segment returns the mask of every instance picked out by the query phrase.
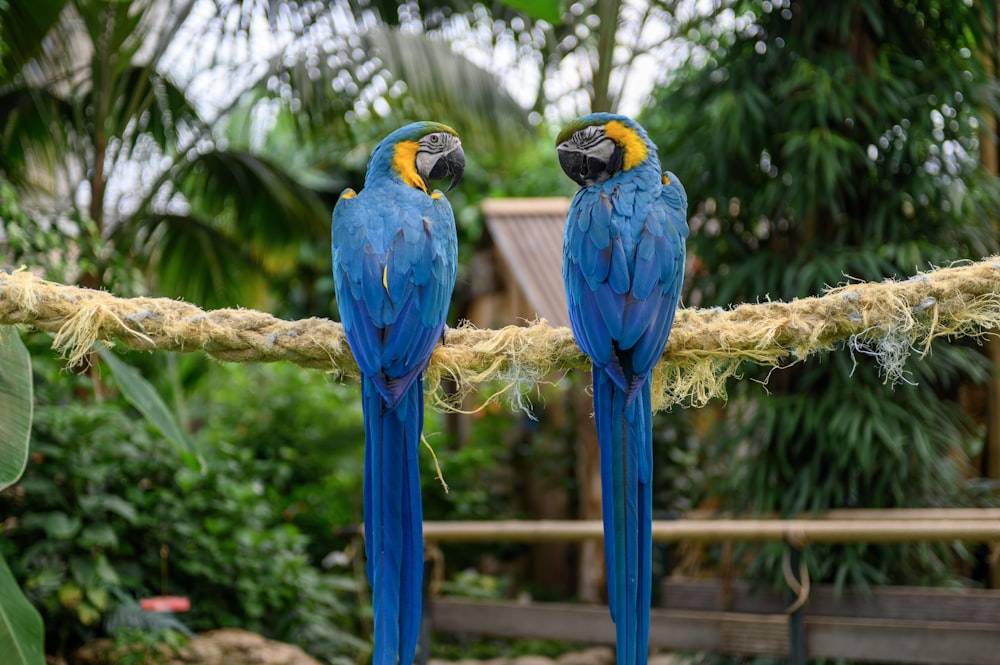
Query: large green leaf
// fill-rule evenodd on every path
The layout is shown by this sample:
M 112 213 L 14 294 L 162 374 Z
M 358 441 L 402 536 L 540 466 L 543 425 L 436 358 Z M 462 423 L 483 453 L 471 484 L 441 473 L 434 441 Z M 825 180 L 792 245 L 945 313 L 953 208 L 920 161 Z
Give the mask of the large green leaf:
M 518 12 L 530 18 L 544 20 L 554 25 L 561 23 L 565 0 L 506 0 L 498 4 L 514 11 L 507 14 Z M 385 23 L 393 27 L 400 27 L 399 3 L 386 0 L 366 0 L 362 2 L 352 0 L 349 4 L 359 17 L 374 8 Z M 424 0 L 419 3 L 419 10 L 426 16 L 464 12 L 471 13 L 478 3 L 473 0 Z M 482 3 L 489 8 L 494 17 L 503 15 L 502 8 L 496 3 Z
M 203 467 L 203 461 L 196 451 L 194 442 L 181 426 L 179 422 L 153 387 L 137 370 L 130 366 L 105 347 L 97 346 L 97 352 L 111 370 L 124 397 L 131 404 L 151 423 L 160 430 L 161 434 L 177 449 L 183 461 L 193 470 L 200 471 Z
M 5 561 L 0 554 L 0 654 L 4 654 L 3 665 L 45 665 L 44 650 L 44 627 L 39 613 L 24 596 Z
M 535 19 L 544 20 L 551 24 L 556 25 L 560 23 L 562 19 L 563 9 L 563 0 L 504 0 L 503 4 L 507 6 Z
M 0 414 L 4 414 L 0 421 L 0 491 L 18 480 L 23 472 L 27 461 L 33 411 L 33 392 L 30 357 L 14 328 L 4 327 L 0 332 Z

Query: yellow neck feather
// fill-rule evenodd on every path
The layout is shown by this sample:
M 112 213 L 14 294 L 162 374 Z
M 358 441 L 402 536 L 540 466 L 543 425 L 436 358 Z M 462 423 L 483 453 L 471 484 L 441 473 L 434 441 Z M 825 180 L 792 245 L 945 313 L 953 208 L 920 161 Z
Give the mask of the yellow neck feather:
M 649 153 L 645 142 L 636 132 L 618 120 L 608 122 L 605 126 L 605 135 L 613 140 L 623 148 L 623 170 L 628 170 L 643 162 Z
M 401 141 L 395 145 L 392 164 L 393 167 L 407 185 L 420 189 L 426 193 L 427 189 L 423 180 L 416 171 L 415 166 L 415 160 L 416 154 L 419 148 L 419 144 L 414 141 Z

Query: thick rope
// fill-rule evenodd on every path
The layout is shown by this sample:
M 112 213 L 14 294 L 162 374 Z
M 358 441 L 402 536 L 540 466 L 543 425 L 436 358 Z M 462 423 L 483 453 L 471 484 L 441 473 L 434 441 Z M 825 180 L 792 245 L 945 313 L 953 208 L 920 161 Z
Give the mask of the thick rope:
M 786 302 L 765 302 L 725 308 L 679 310 L 664 357 L 655 370 L 653 381 L 654 408 L 661 409 L 679 403 L 700 405 L 715 397 L 725 396 L 726 379 L 737 375 L 744 362 L 778 368 L 841 345 L 876 358 L 889 381 L 905 380 L 903 364 L 910 353 L 928 354 L 932 340 L 942 337 L 981 336 L 1000 326 L 1000 256 L 977 262 L 927 271 L 906 280 L 851 284 L 829 290 L 825 295 Z M 188 303 L 164 298 L 119 298 L 102 291 L 48 282 L 23 269 L 11 273 L 0 271 L 0 324 L 21 324 L 56 335 L 53 346 L 75 364 L 98 342 L 117 342 L 135 350 L 204 351 L 216 359 L 233 362 L 291 362 L 304 367 L 322 369 L 345 378 L 358 374 L 340 324 L 319 317 L 289 322 L 258 311 L 239 309 L 206 311 Z M 567 328 L 550 328 L 544 320 L 527 325 L 485 331 L 465 324 L 449 331 L 444 342 L 435 350 L 427 374 L 428 389 L 440 396 L 441 379 L 451 379 L 463 395 L 488 382 L 500 383 L 494 394 L 511 393 L 516 400 L 522 391 L 552 373 L 589 367 Z

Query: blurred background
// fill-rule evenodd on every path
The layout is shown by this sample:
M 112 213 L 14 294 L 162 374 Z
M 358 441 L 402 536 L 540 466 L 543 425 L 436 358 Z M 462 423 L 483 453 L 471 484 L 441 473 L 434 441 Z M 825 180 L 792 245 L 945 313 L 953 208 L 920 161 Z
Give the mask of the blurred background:
M 705 307 L 812 295 L 848 280 L 880 280 L 997 252 L 1000 205 L 995 129 L 1000 103 L 997 9 L 994 4 L 941 0 L 853 0 L 833 3 L 719 0 L 542 0 L 511 3 L 239 0 L 0 0 L 0 260 L 5 270 L 24 265 L 51 280 L 135 296 L 180 297 L 205 308 L 246 306 L 287 318 L 336 317 L 330 262 L 329 214 L 344 187 L 361 188 L 370 149 L 390 130 L 416 119 L 436 119 L 459 130 L 468 160 L 464 181 L 448 195 L 458 221 L 461 261 L 452 318 L 490 327 L 559 314 L 525 291 L 525 280 L 559 282 L 559 207 L 533 197 L 570 197 L 575 189 L 555 160 L 554 138 L 563 122 L 593 110 L 619 111 L 639 119 L 688 190 L 692 231 L 683 305 Z M 192 631 L 235 626 L 298 645 L 323 663 L 363 662 L 370 654 L 370 616 L 359 541 L 351 534 L 362 515 L 363 430 L 357 386 L 293 366 L 220 364 L 197 354 L 120 355 L 153 386 L 204 462 L 194 469 L 137 406 L 130 386 L 98 359 L 68 370 L 45 335 L 30 334 L 36 402 L 30 460 L 22 482 L 0 494 L 0 554 L 44 620 L 46 653 L 67 658 L 93 638 L 164 640 L 177 626 L 146 626 L 135 617 L 139 598 L 163 594 L 188 596 L 192 609 L 176 618 Z M 700 409 L 677 407 L 656 417 L 655 512 L 665 518 L 696 508 L 791 515 L 837 508 L 986 507 L 1000 499 L 1000 405 L 993 372 L 1000 350 L 994 341 L 936 341 L 930 355 L 906 362 L 903 382 L 891 386 L 865 353 L 842 351 L 766 374 L 749 365 L 722 400 Z M 464 415 L 428 411 L 425 430 L 451 491 L 443 491 L 429 453 L 423 460 L 425 519 L 595 518 L 595 456 L 585 376 L 567 375 L 524 390 L 532 414 L 497 403 Z M 438 593 L 470 597 L 603 602 L 602 562 L 593 547 L 502 543 L 442 545 L 434 565 Z M 988 547 L 947 544 L 813 546 L 805 554 L 813 580 L 852 589 L 884 584 L 998 587 L 997 558 Z M 776 545 L 664 547 L 658 576 L 747 578 L 764 585 L 780 585 L 782 546 Z M 557 233 L 521 232 L 521 244 L 556 243 L 544 266 L 527 265 L 482 208 L 484 199 L 516 199 L 529 211 L 555 218 Z M 571 645 L 440 638 L 434 656 L 558 655 Z

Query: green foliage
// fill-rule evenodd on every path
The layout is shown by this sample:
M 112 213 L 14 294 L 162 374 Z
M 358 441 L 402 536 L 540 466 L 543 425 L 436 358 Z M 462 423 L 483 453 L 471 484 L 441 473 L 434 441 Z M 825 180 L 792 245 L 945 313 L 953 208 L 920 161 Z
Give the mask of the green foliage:
M 5 239 L 3 254 L 0 257 L 0 265 L 9 270 L 16 269 L 30 262 L 32 266 L 43 270 L 47 277 L 55 279 L 71 279 L 75 270 L 75 261 L 69 256 L 70 252 L 66 246 L 65 235 L 56 224 L 36 219 L 27 214 L 19 200 L 16 188 L 6 178 L 0 177 L 0 222 Z
M 212 371 L 189 398 L 190 418 L 200 426 L 199 439 L 211 445 L 237 445 L 250 466 L 267 481 L 259 488 L 268 502 L 286 520 L 308 534 L 312 542 L 312 554 L 319 558 L 344 543 L 334 538 L 334 529 L 356 526 L 363 521 L 362 489 L 364 462 L 364 433 L 358 385 L 333 383 L 326 375 L 283 364 L 269 365 L 227 365 L 224 371 Z
M 544 20 L 555 25 L 561 21 L 564 3 L 563 0 L 508 0 L 503 3 L 514 9 L 525 13 L 533 18 Z
M 5 239 L 0 257 L 0 268 L 11 270 L 27 267 L 40 272 L 45 278 L 66 283 L 74 283 L 89 273 L 99 272 L 106 283 L 120 289 L 123 294 L 143 292 L 146 279 L 139 267 L 127 257 L 112 254 L 112 260 L 106 255 L 110 249 L 92 220 L 72 212 L 66 219 L 54 219 L 36 212 L 29 215 L 21 203 L 17 189 L 0 174 L 0 227 Z M 67 242 L 68 229 L 72 229 L 73 242 Z
M 680 514 L 697 507 L 705 498 L 707 469 L 711 468 L 712 451 L 706 449 L 693 430 L 691 421 L 678 410 L 653 415 L 653 445 L 654 463 L 653 496 L 654 518 Z
M 76 21 L 42 22 L 54 2 L 44 0 L 5 15 L 4 30 L 26 41 L 23 50 L 36 56 L 29 66 L 23 57 L 12 61 L 11 82 L 0 91 L 1 171 L 22 193 L 31 192 L 35 219 L 59 223 L 59 233 L 77 236 L 80 259 L 75 277 L 89 286 L 99 285 L 122 294 L 142 293 L 151 288 L 161 294 L 188 297 L 209 307 L 266 303 L 267 286 L 292 274 L 299 246 L 326 233 L 330 206 L 276 163 L 244 150 L 229 149 L 221 135 L 225 113 L 204 114 L 161 61 L 168 50 L 190 48 L 193 29 L 180 29 L 193 5 L 162 14 L 151 3 L 134 0 L 74 4 Z M 127 254 L 130 266 L 143 272 L 143 281 L 120 280 L 119 259 Z M 197 45 L 227 41 L 219 33 Z M 232 77 L 251 86 L 255 78 Z
M 363 430 L 359 387 L 354 383 L 338 384 L 323 374 L 281 364 L 271 365 L 227 365 L 224 372 L 211 372 L 190 396 L 186 409 L 192 422 L 198 427 L 198 439 L 211 447 L 238 440 L 244 466 L 267 474 L 267 482 L 259 488 L 268 505 L 310 538 L 309 552 L 313 559 L 344 560 L 350 542 L 340 532 L 358 526 L 363 520 Z M 518 474 L 541 474 L 555 482 L 565 482 L 570 462 L 558 438 L 564 434 L 492 405 L 483 414 L 457 417 L 470 427 L 463 446 L 458 444 L 450 427 L 457 419 L 426 409 L 425 437 L 435 452 L 449 490 L 442 488 L 431 452 L 422 447 L 420 456 L 424 517 L 428 520 L 464 519 L 468 521 L 522 517 L 520 491 L 525 479 Z M 488 545 L 450 544 L 444 546 L 450 593 L 483 596 L 509 595 L 511 580 L 467 572 L 485 552 L 504 561 L 525 551 L 523 545 L 492 543 Z M 359 540 L 352 548 L 356 552 L 362 545 Z M 546 412 L 539 408 L 539 416 L 544 420 Z
M 41 375 L 30 465 L 21 482 L 0 495 L 0 514 L 5 517 L 6 535 L 0 547 L 30 599 L 41 609 L 48 627 L 47 651 L 60 654 L 102 631 L 102 624 L 124 603 L 137 597 L 167 593 L 190 597 L 193 609 L 182 620 L 193 629 L 238 626 L 298 644 L 329 661 L 353 654 L 365 646 L 354 637 L 353 577 L 332 575 L 311 564 L 309 538 L 287 518 L 268 490 L 273 478 L 289 477 L 291 464 L 282 459 L 258 460 L 254 449 L 242 447 L 232 434 L 216 439 L 201 433 L 195 437 L 207 463 L 204 473 L 188 468 L 148 422 L 139 418 L 122 399 L 80 401 L 90 383 L 55 369 L 58 373 Z
M 7 82 L 7 76 L 15 72 L 37 53 L 40 47 L 42 38 L 56 22 L 67 0 L 41 0 L 37 2 L 23 2 L 4 0 L 0 2 L 0 81 Z
M 114 661 L 116 665 L 162 665 L 186 643 L 184 635 L 174 630 L 145 630 L 138 628 L 124 628 L 115 635 L 115 646 Z
M 446 493 L 436 476 L 437 471 L 429 454 L 421 454 L 421 478 L 423 490 L 425 519 L 481 520 L 511 517 L 512 497 L 505 496 L 501 488 L 508 487 L 515 449 L 518 444 L 519 416 L 488 408 L 488 414 L 474 417 L 467 445 L 460 445 L 452 438 L 439 436 L 440 426 L 435 427 L 435 422 L 442 423 L 441 415 L 425 420 L 425 437 L 435 453 L 448 489 Z
M 0 491 L 15 483 L 22 475 L 27 462 L 33 410 L 33 396 L 30 357 L 16 330 L 11 327 L 3 327 L 0 331 L 0 411 L 6 415 L 0 425 Z M 2 555 L 0 555 L 0 651 L 13 660 L 12 665 L 39 665 L 44 661 L 41 649 L 44 639 L 43 625 L 39 614 L 24 597 Z
M 993 39 L 980 9 L 963 2 L 858 0 L 844 3 L 752 2 L 722 3 L 738 28 L 725 33 L 711 17 L 687 34 L 699 41 L 684 72 L 660 93 L 642 120 L 661 149 L 661 162 L 680 176 L 688 190 L 693 218 L 689 252 L 697 259 L 686 302 L 706 306 L 813 294 L 848 277 L 874 281 L 962 258 L 977 258 L 998 249 L 991 220 L 1000 212 L 1000 186 L 978 163 L 984 114 L 998 111 L 997 83 L 982 66 Z M 906 384 L 889 387 L 865 356 L 872 350 L 850 346 L 828 358 L 770 373 L 766 392 L 752 381 L 740 382 L 706 443 L 711 446 L 710 487 L 728 509 L 778 512 L 784 515 L 842 507 L 919 507 L 976 505 L 987 498 L 972 495 L 970 460 L 981 447 L 981 430 L 956 404 L 962 384 L 986 381 L 990 365 L 976 348 L 937 342 L 927 357 L 905 363 Z M 940 583 L 955 579 L 954 551 L 942 546 L 851 547 L 810 547 L 806 554 L 814 580 L 863 586 L 872 583 Z M 779 580 L 780 548 L 762 547 L 750 568 L 753 575 Z M 748 367 L 744 378 L 766 378 Z
M 450 580 L 442 584 L 441 590 L 445 595 L 466 598 L 487 600 L 504 598 L 510 585 L 510 580 L 490 575 L 483 574 L 474 569 L 466 569 L 459 572 Z
M 124 398 L 144 416 L 176 450 L 186 464 L 192 469 L 197 471 L 201 469 L 203 464 L 199 459 L 192 439 L 183 429 L 155 389 L 137 370 L 126 363 L 106 347 L 98 346 L 96 352 L 111 370 Z
M 17 481 L 24 469 L 27 461 L 33 409 L 33 396 L 30 357 L 16 329 L 6 326 L 0 328 L 0 411 L 6 415 L 0 422 L 0 491 Z
M 656 107 L 670 109 L 669 113 L 650 112 L 644 122 L 661 147 L 664 165 L 676 171 L 692 194 L 692 212 L 696 213 L 692 246 L 701 261 L 714 268 L 714 277 L 695 276 L 707 302 L 732 302 L 738 284 L 741 293 L 786 298 L 811 294 L 848 276 L 870 279 L 911 271 L 920 265 L 988 254 L 996 243 L 985 221 L 1000 205 L 997 188 L 977 162 L 983 110 L 997 110 L 997 86 L 982 68 L 981 52 L 989 37 L 983 33 L 979 11 L 956 1 L 947 13 L 937 3 L 853 2 L 760 11 L 757 3 L 738 3 L 756 20 L 752 26 L 729 36 L 705 35 L 714 41 L 699 54 L 708 61 L 659 94 Z M 931 20 L 926 14 L 934 7 L 951 17 L 946 21 Z M 931 67 L 923 61 L 931 49 L 936 54 Z
M 355 383 L 337 384 L 322 374 L 287 365 L 229 365 L 224 372 L 211 372 L 188 399 L 189 418 L 199 427 L 199 439 L 212 446 L 238 440 L 241 453 L 269 479 L 260 491 L 282 516 L 310 537 L 310 554 L 317 559 L 349 545 L 347 536 L 337 535 L 363 523 L 364 434 L 359 389 Z M 427 520 L 461 519 L 465 520 L 498 519 L 518 516 L 516 484 L 511 477 L 526 418 L 492 407 L 487 415 L 473 418 L 468 445 L 458 445 L 449 430 L 446 416 L 427 408 L 424 434 L 434 455 L 425 447 L 419 451 L 424 515 Z M 449 546 L 448 564 L 460 568 L 474 561 L 484 546 Z M 531 463 L 540 465 L 559 462 L 535 454 Z M 446 492 L 437 476 L 435 456 L 449 488 Z M 518 545 L 500 547 L 501 554 L 518 551 Z
M 0 610 L 0 652 L 4 653 L 9 665 L 43 665 L 45 661 L 42 649 L 44 629 L 39 613 L 25 598 L 2 555 L 0 555 Z
M 6 79 L 6 72 L 7 70 L 4 61 L 5 61 L 10 50 L 10 48 L 7 42 L 8 38 L 4 35 L 0 34 L 0 80 Z M 4 0 L 0 0 L 0 18 L 9 11 L 9 4 Z

